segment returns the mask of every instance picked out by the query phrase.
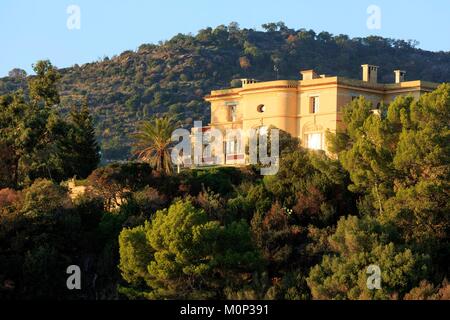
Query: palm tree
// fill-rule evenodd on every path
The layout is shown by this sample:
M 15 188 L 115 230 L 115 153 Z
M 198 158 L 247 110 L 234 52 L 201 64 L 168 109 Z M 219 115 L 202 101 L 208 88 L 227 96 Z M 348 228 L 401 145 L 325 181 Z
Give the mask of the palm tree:
M 161 118 L 154 118 L 151 120 L 143 121 L 140 126 L 138 132 L 133 135 L 136 142 L 134 145 L 134 153 L 141 160 L 149 162 L 158 172 L 162 172 L 168 174 L 172 173 L 173 169 L 170 152 L 172 144 L 171 137 L 173 132 L 177 127 L 171 118 L 165 116 Z

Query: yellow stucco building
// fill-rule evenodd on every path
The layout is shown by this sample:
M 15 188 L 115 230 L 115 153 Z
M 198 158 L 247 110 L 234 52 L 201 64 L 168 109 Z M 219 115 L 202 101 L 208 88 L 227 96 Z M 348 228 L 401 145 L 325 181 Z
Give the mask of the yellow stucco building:
M 424 93 L 432 91 L 437 88 L 438 84 L 418 80 L 414 81 L 405 81 L 405 72 L 401 70 L 395 70 L 395 83 L 384 84 L 378 83 L 377 78 L 378 67 L 371 65 L 362 65 L 362 76 L 360 80 L 336 76 L 318 75 L 312 70 L 301 71 L 302 80 L 282 80 L 261 82 L 251 79 L 242 79 L 242 87 L 213 91 L 204 99 L 211 104 L 211 122 L 209 128 L 216 128 L 224 132 L 228 129 L 241 129 L 245 131 L 251 128 L 274 126 L 300 138 L 304 147 L 316 149 L 326 150 L 325 135 L 326 131 L 336 132 L 340 128 L 342 121 L 342 108 L 355 98 L 363 96 L 372 102 L 375 107 L 381 103 L 388 103 L 399 95 L 411 95 L 417 98 Z M 238 156 L 233 156 L 234 141 L 226 141 L 227 163 L 231 165 Z

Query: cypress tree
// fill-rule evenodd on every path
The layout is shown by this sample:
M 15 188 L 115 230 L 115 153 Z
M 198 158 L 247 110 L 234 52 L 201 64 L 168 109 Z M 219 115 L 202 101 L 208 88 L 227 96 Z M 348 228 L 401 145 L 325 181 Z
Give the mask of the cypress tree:
M 96 140 L 92 117 L 90 113 L 86 102 L 84 102 L 81 109 L 73 108 L 70 113 L 70 117 L 69 122 L 71 127 L 67 145 L 69 150 L 66 150 L 68 158 L 68 173 L 70 172 L 80 178 L 86 178 L 97 166 L 100 161 L 100 149 Z

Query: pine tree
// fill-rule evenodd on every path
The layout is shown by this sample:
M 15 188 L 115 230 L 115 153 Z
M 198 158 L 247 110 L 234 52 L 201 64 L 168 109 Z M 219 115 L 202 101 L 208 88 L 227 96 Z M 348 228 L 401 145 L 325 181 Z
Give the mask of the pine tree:
M 144 297 L 150 299 L 191 299 L 224 298 L 225 289 L 234 290 L 248 279 L 249 272 L 258 270 L 261 265 L 260 255 L 252 244 L 249 226 L 245 221 L 235 221 L 227 225 L 221 225 L 219 221 L 211 221 L 203 209 L 196 208 L 189 200 L 185 201 L 180 200 L 171 205 L 168 209 L 157 211 L 153 220 L 133 229 L 124 229 L 119 236 L 120 254 L 120 262 L 119 267 L 125 280 L 130 284 L 132 288 L 123 288 L 122 292 L 132 297 Z
M 66 167 L 68 167 L 66 174 L 70 173 L 80 178 L 86 178 L 97 166 L 100 160 L 100 149 L 95 137 L 95 131 L 92 117 L 89 111 L 86 100 L 80 109 L 74 108 L 71 110 L 69 118 L 70 132 L 68 136 L 68 141 L 66 141 L 66 162 L 67 160 Z
M 436 278 L 441 281 L 449 273 L 445 266 L 450 254 L 449 247 L 450 205 L 449 206 L 450 188 L 450 155 L 450 84 L 442 84 L 438 89 L 415 100 L 411 97 L 397 97 L 387 108 L 383 107 L 380 115 L 370 114 L 371 104 L 362 98 L 352 102 L 344 111 L 345 132 L 339 133 L 331 139 L 333 149 L 338 155 L 339 161 L 349 173 L 353 184 L 348 187 L 352 191 L 357 192 L 363 196 L 360 202 L 360 213 L 373 216 L 384 226 L 388 227 L 396 232 L 395 243 L 397 248 L 407 248 L 419 254 L 428 254 L 431 260 Z M 312 296 L 323 297 L 314 279 L 310 281 L 316 291 Z M 310 275 L 311 280 L 318 275 L 320 268 L 316 267 Z M 333 267 L 346 261 L 333 260 Z M 412 289 L 406 286 L 401 291 Z

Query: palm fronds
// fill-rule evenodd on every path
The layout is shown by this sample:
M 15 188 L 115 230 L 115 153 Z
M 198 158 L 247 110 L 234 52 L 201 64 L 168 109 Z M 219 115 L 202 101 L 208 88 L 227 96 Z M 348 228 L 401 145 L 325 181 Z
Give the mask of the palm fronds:
M 152 120 L 144 121 L 140 124 L 138 132 L 132 135 L 136 142 L 133 144 L 134 148 L 133 153 L 140 159 L 147 162 L 154 167 L 156 171 L 168 174 L 172 173 L 173 169 L 170 152 L 171 152 L 172 144 L 171 138 L 172 132 L 176 129 L 176 125 L 173 120 L 174 119 L 165 116 L 161 118 L 153 118 Z

